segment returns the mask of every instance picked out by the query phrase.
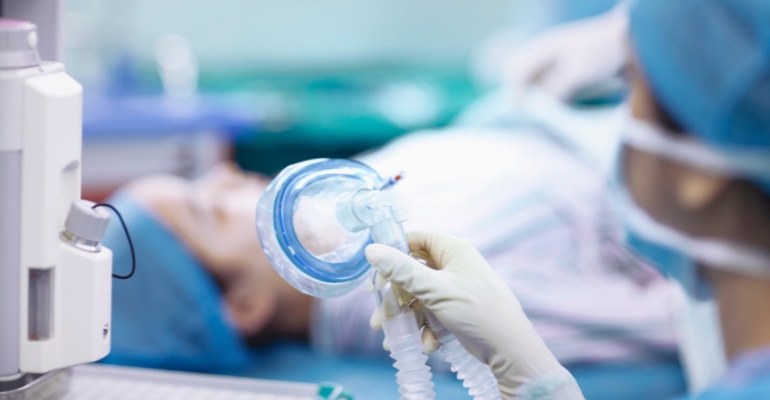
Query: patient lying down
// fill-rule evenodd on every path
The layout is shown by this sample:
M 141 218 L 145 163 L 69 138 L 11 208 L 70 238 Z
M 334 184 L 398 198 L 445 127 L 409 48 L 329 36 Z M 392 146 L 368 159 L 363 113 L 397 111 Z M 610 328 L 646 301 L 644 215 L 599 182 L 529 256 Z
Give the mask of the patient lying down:
M 563 148 L 528 132 L 457 130 L 415 133 L 358 158 L 385 176 L 404 169 L 407 176 L 397 188 L 411 215 L 404 227 L 442 231 L 468 237 L 515 292 L 539 333 L 562 363 L 666 357 L 675 353 L 671 317 L 659 312 L 669 308 L 669 289 L 664 280 L 621 248 L 617 224 L 609 218 L 604 191 L 604 178 Z M 382 332 L 371 330 L 368 321 L 375 301 L 363 287 L 337 299 L 313 299 L 297 291 L 279 277 L 261 251 L 255 227 L 256 202 L 269 183 L 268 177 L 242 171 L 232 163 L 216 166 L 198 180 L 189 181 L 169 176 L 146 177 L 129 184 L 121 194 L 142 206 L 162 226 L 169 231 L 217 283 L 223 300 L 222 319 L 244 339 L 253 344 L 283 337 L 301 338 L 319 350 L 340 353 L 381 353 Z

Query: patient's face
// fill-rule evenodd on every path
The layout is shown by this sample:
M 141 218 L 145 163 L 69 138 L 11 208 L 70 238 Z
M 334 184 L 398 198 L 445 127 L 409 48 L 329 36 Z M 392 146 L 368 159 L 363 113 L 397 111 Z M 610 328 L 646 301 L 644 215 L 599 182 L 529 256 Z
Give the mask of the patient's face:
M 232 164 L 223 164 L 215 167 L 199 179 L 191 181 L 169 176 L 162 176 L 145 178 L 131 184 L 127 189 L 130 194 L 146 205 L 168 226 L 206 267 L 222 286 L 227 306 L 227 312 L 237 327 L 248 337 L 268 330 L 301 329 L 293 333 L 301 333 L 302 328 L 297 325 L 306 324 L 309 299 L 292 288 L 273 270 L 261 249 L 255 228 L 256 204 L 270 181 L 266 177 L 251 173 L 245 173 Z
M 184 234 L 201 257 L 214 268 L 249 263 L 249 259 L 264 259 L 255 230 L 256 204 L 268 183 L 267 179 L 257 175 L 244 173 L 232 165 L 224 164 L 215 167 L 198 180 L 189 183 L 185 189 L 182 207 L 186 210 L 185 219 L 180 222 L 185 224 Z

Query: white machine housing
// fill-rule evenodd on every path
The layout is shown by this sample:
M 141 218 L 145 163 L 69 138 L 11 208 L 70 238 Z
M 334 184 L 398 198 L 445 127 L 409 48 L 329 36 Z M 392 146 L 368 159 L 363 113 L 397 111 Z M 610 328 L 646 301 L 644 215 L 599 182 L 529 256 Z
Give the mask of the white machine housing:
M 93 252 L 76 247 L 60 237 L 70 206 L 80 198 L 81 183 L 82 113 L 82 86 L 65 73 L 63 63 L 44 62 L 39 65 L 21 68 L 0 68 L 0 220 L 0 330 L 0 382 L 15 379 L 26 373 L 43 373 L 57 369 L 98 360 L 109 354 L 110 344 L 112 253 L 105 247 Z

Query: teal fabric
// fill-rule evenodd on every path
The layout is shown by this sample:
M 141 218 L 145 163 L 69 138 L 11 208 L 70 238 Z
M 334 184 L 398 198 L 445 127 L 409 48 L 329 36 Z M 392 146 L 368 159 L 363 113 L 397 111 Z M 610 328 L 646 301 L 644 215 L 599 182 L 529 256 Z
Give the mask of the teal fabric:
M 717 150 L 746 154 L 750 151 L 770 152 L 770 1 L 762 0 L 639 0 L 630 11 L 630 30 L 635 55 L 650 84 L 657 99 L 686 132 L 696 136 Z M 748 176 L 770 195 L 770 176 Z
M 136 255 L 136 273 L 128 280 L 113 279 L 112 320 L 112 345 L 110 354 L 104 359 L 105 363 L 192 371 L 217 372 L 241 368 L 250 364 L 254 356 L 240 339 L 239 334 L 225 321 L 221 294 L 215 282 L 201 265 L 178 240 L 145 209 L 126 195 L 119 194 L 108 201 L 121 212 L 134 244 Z M 113 218 L 103 242 L 114 253 L 113 268 L 116 274 L 124 274 L 129 270 L 131 258 L 126 238 L 117 218 Z

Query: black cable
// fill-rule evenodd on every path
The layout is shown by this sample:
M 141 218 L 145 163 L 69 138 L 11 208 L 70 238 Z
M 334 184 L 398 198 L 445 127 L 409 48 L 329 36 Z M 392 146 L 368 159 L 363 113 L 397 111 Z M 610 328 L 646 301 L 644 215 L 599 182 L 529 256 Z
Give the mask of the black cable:
M 118 279 L 127 279 L 131 278 L 134 274 L 136 267 L 136 260 L 134 248 L 133 244 L 126 225 L 119 211 L 113 206 L 109 204 L 105 203 L 98 203 L 93 206 L 92 209 L 99 207 L 106 207 L 112 210 L 118 217 L 121 223 L 127 239 L 129 246 L 132 259 L 132 266 L 131 270 L 129 274 L 124 276 L 113 274 L 112 273 L 112 277 Z

